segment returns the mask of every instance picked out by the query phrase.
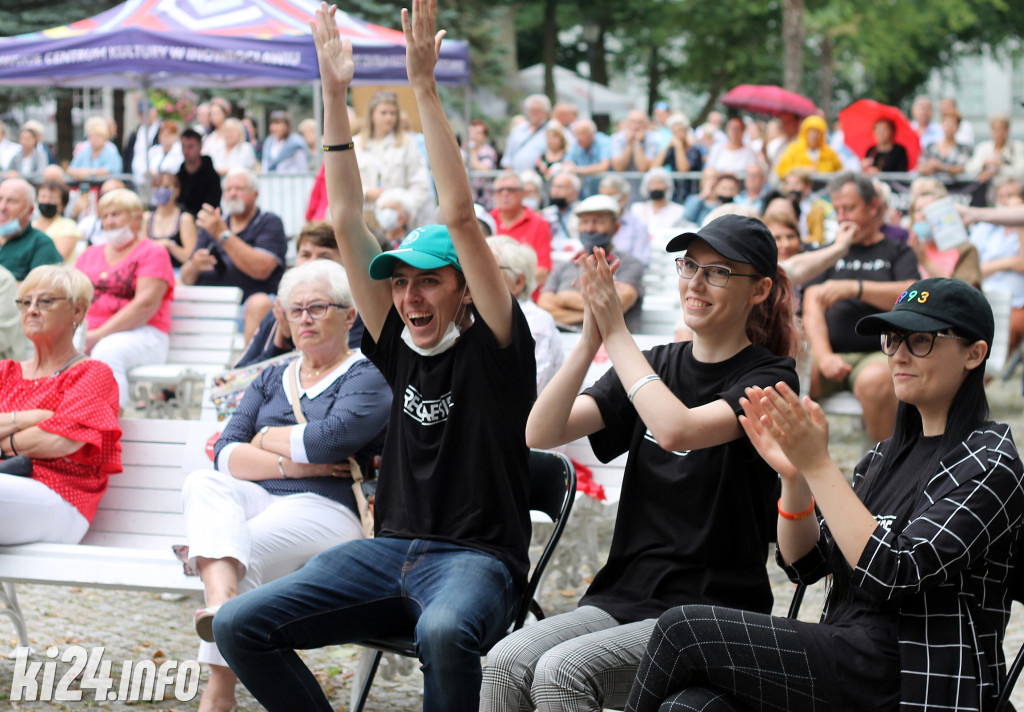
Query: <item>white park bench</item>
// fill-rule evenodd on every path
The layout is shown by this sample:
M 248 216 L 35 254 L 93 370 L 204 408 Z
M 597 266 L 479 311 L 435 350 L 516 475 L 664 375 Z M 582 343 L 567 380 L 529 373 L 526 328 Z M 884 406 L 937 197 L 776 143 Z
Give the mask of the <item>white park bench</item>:
M 204 588 L 199 578 L 185 575 L 182 564 L 172 552 L 172 545 L 186 543 L 180 493 L 184 478 L 190 470 L 212 466 L 205 451 L 209 438 L 223 427 L 221 423 L 174 420 L 121 420 L 123 472 L 110 477 L 108 489 L 100 503 L 99 511 L 82 543 L 77 545 L 33 544 L 0 547 L 0 601 L 6 606 L 1 612 L 11 618 L 17 633 L 19 646 L 29 646 L 28 630 L 16 596 L 16 584 L 23 583 L 201 595 Z
M 195 396 L 202 391 L 205 380 L 231 366 L 241 341 L 238 325 L 241 308 L 242 291 L 235 287 L 189 286 L 177 285 L 171 307 L 170 350 L 167 363 L 139 366 L 128 371 L 129 386 L 135 399 L 146 404 L 145 417 L 171 416 L 189 419 Z M 177 388 L 177 397 L 168 404 L 155 395 L 165 388 Z

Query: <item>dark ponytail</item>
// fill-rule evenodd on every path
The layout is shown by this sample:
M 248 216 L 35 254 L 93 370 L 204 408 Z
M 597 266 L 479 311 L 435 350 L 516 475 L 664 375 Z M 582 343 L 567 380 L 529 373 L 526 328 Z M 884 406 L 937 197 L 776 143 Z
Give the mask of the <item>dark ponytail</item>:
M 746 334 L 751 343 L 763 346 L 775 355 L 796 357 L 799 345 L 798 332 L 794 323 L 795 307 L 795 298 L 794 289 L 784 269 L 779 267 L 771 278 L 772 284 L 768 297 L 759 304 L 755 305 L 748 316 L 746 327 Z

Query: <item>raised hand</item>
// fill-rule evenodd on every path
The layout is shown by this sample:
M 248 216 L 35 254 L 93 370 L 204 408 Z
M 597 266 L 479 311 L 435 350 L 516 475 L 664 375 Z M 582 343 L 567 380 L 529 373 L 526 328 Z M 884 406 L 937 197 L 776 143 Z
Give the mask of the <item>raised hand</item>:
M 326 2 L 321 2 L 320 8 L 316 11 L 314 20 L 309 23 L 316 47 L 323 90 L 327 94 L 345 94 L 353 78 L 355 68 L 352 56 L 352 48 L 350 39 L 341 39 L 335 17 L 337 9 L 335 5 L 328 6 Z
M 800 474 L 809 479 L 831 461 L 828 451 L 828 424 L 825 414 L 819 405 L 806 397 L 801 401 L 797 394 L 783 382 L 774 387 L 765 389 L 759 404 L 763 412 L 760 418 L 761 425 L 777 444 L 782 452 Z
M 445 30 L 436 31 L 436 0 L 413 0 L 411 16 L 407 9 L 402 10 L 402 25 L 406 43 L 407 74 L 411 84 L 416 85 L 424 82 L 429 84 L 434 82 L 434 69 L 439 56 L 442 39 L 446 34 Z

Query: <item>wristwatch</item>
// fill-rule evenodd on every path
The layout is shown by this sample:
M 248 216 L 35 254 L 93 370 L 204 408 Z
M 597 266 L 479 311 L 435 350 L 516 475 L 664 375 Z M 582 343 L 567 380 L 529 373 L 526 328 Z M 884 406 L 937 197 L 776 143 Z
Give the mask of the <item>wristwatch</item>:
M 229 229 L 225 229 L 218 237 L 218 242 L 221 244 L 225 243 L 232 235 L 232 233 Z
M 259 434 L 258 447 L 262 450 L 263 448 L 263 439 L 266 433 L 269 431 L 270 427 L 269 425 L 265 425 L 259 430 Z

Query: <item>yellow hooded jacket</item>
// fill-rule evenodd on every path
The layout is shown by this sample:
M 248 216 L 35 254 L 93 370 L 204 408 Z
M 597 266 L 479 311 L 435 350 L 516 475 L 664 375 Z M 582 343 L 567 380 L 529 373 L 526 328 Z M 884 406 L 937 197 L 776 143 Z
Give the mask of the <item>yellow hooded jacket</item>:
M 779 177 L 783 178 L 794 169 L 803 167 L 812 169 L 814 173 L 827 173 L 839 171 L 843 167 L 837 154 L 826 144 L 827 124 L 824 118 L 816 115 L 810 115 L 802 122 L 798 138 L 793 141 L 786 149 L 782 155 L 776 167 L 776 172 Z M 821 143 L 817 162 L 813 161 L 808 154 L 807 133 L 812 128 L 818 129 L 821 134 Z

